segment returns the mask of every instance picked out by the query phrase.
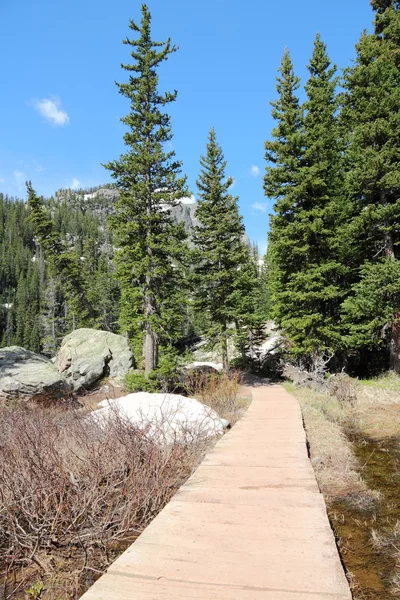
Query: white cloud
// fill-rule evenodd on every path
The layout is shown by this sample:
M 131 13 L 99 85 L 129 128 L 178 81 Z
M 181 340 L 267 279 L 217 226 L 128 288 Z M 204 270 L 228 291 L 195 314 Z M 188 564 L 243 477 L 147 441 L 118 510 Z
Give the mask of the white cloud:
M 39 113 L 48 121 L 52 124 L 56 126 L 62 126 L 66 125 L 69 121 L 69 115 L 65 111 L 60 108 L 61 102 L 57 97 L 52 97 L 39 100 L 34 102 L 34 106 Z
M 13 173 L 15 183 L 19 191 L 23 189 L 26 178 L 25 174 L 21 171 L 17 170 L 14 170 Z
M 256 165 L 252 165 L 250 169 L 251 176 L 258 177 L 260 173 L 260 168 Z
M 78 179 L 74 178 L 73 178 L 72 182 L 69 187 L 73 190 L 76 190 L 80 188 L 81 187 L 81 183 Z
M 0 178 L 0 183 L 4 183 L 5 181 L 5 179 L 4 178 Z
M 266 212 L 268 209 L 268 204 L 266 203 L 261 203 L 258 202 L 253 204 L 252 203 L 251 208 L 254 210 L 260 212 Z

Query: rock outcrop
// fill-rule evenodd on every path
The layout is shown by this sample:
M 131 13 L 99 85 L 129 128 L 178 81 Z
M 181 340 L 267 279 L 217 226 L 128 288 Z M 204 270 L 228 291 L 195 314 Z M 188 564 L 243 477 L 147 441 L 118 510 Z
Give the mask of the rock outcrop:
M 172 394 L 139 392 L 131 394 L 119 399 L 102 401 L 99 405 L 99 409 L 91 413 L 91 418 L 104 425 L 115 416 L 128 420 L 133 426 L 145 429 L 148 435 L 161 444 L 170 444 L 176 441 L 180 443 L 205 439 L 223 434 L 225 428 L 229 425 L 228 421 L 220 418 L 215 411 L 193 398 L 188 398 L 180 395 Z
M 0 348 L 0 399 L 22 399 L 47 402 L 68 396 L 70 389 L 65 379 L 58 371 L 52 362 L 46 358 L 18 346 Z
M 64 338 L 56 358 L 55 364 L 58 370 L 65 378 L 74 391 L 90 388 L 98 380 L 106 376 L 117 379 L 123 378 L 133 366 L 134 359 L 127 340 L 122 336 L 108 332 L 83 328 L 74 331 Z

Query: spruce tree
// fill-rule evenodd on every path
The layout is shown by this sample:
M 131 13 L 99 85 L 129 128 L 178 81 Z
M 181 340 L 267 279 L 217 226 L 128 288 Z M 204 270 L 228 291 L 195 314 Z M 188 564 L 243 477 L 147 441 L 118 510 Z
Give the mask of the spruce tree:
M 382 334 L 389 347 L 392 367 L 400 371 L 400 305 L 396 304 L 398 296 L 393 291 L 394 272 L 400 273 L 399 263 L 400 257 L 400 118 L 400 3 L 392 0 L 375 0 L 371 3 L 375 11 L 375 28 L 371 35 L 363 34 L 358 44 L 355 64 L 345 72 L 345 89 L 343 115 L 343 123 L 348 132 L 346 159 L 348 199 L 353 211 L 353 218 L 348 229 L 349 248 L 356 266 L 362 265 L 351 295 L 344 304 L 344 317 L 349 333 L 348 342 L 350 346 L 360 348 L 366 345 L 371 348 L 375 339 L 375 347 L 382 345 Z M 370 304 L 379 300 L 380 305 L 375 316 L 371 313 Z M 367 335 L 360 335 L 360 331 L 364 331 Z M 363 300 L 359 294 L 366 296 Z
M 276 214 L 271 223 L 271 247 L 272 273 L 279 268 L 280 278 L 273 288 L 274 292 L 272 303 L 278 324 L 284 329 L 291 342 L 293 353 L 311 356 L 320 352 L 336 350 L 341 346 L 340 305 L 343 295 L 343 280 L 346 270 L 341 264 L 339 251 L 340 241 L 339 229 L 343 216 L 342 203 L 339 197 L 340 183 L 340 152 L 336 114 L 337 108 L 335 67 L 331 66 L 325 45 L 317 34 L 311 59 L 308 68 L 310 76 L 305 88 L 307 99 L 304 105 L 304 120 L 300 129 L 300 117 L 296 138 L 301 149 L 294 175 L 294 183 L 284 198 L 285 202 L 279 201 L 275 207 Z M 271 177 L 267 172 L 266 183 L 270 188 Z M 272 172 L 272 183 L 277 174 Z
M 271 316 L 280 327 L 288 327 L 285 307 L 287 302 L 286 289 L 291 273 L 300 266 L 294 260 L 291 244 L 291 231 L 295 225 L 296 211 L 298 200 L 298 186 L 299 172 L 303 156 L 303 113 L 297 93 L 300 86 L 300 80 L 295 74 L 289 51 L 285 49 L 277 77 L 277 85 L 278 99 L 272 102 L 272 116 L 277 123 L 272 132 L 272 139 L 265 142 L 267 167 L 264 179 L 264 191 L 267 197 L 275 200 L 273 214 L 270 220 L 269 240 L 266 261 L 268 268 L 268 283 L 270 298 Z
M 219 347 L 224 368 L 229 367 L 228 346 L 228 338 L 235 332 L 230 325 L 235 325 L 241 342 L 242 338 L 241 328 L 246 327 L 248 315 L 253 312 L 252 291 L 256 275 L 249 248 L 244 243 L 244 227 L 238 211 L 237 198 L 233 197 L 229 191 L 234 179 L 225 176 L 226 162 L 221 148 L 217 143 L 215 131 L 211 129 L 209 135 L 206 156 L 202 156 L 200 161 L 201 169 L 197 184 L 199 192 L 199 199 L 196 216 L 200 224 L 194 228 L 193 240 L 195 247 L 194 260 L 193 288 L 195 311 L 207 316 L 205 333 L 211 345 Z
M 54 227 L 50 216 L 45 207 L 43 198 L 38 196 L 32 187 L 31 182 L 27 182 L 28 200 L 28 206 L 30 210 L 29 220 L 33 226 L 38 245 L 42 247 L 48 261 L 51 275 L 61 278 L 67 297 L 73 325 L 73 329 L 78 326 L 90 325 L 95 315 L 95 310 L 88 300 L 84 282 L 82 276 L 82 270 L 79 258 L 75 251 L 65 247 Z
M 127 39 L 123 42 L 131 48 L 132 64 L 122 65 L 129 74 L 128 83 L 117 84 L 120 93 L 130 101 L 131 112 L 120 120 L 130 129 L 124 136 L 127 152 L 105 166 L 110 170 L 120 192 L 120 197 L 116 207 L 117 214 L 112 220 L 112 225 L 117 235 L 119 249 L 116 255 L 117 271 L 121 286 L 121 328 L 136 340 L 144 335 L 143 349 L 146 375 L 157 366 L 159 344 L 175 336 L 181 319 L 179 301 L 179 295 L 184 293 L 179 265 L 183 257 L 185 237 L 184 229 L 173 221 L 168 209 L 187 194 L 185 178 L 181 174 L 181 163 L 176 160 L 174 151 L 165 149 L 172 136 L 170 118 L 165 112 L 165 107 L 176 100 L 177 92 L 161 94 L 158 89 L 158 67 L 177 49 L 169 39 L 165 42 L 154 42 L 151 36 L 151 17 L 147 6 L 143 3 L 141 24 L 130 21 L 130 29 L 138 35 L 137 39 Z

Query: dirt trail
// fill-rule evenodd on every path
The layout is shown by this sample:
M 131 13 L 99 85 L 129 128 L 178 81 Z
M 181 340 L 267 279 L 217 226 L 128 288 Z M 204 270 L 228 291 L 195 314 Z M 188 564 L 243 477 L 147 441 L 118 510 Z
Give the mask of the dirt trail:
M 246 415 L 207 455 L 200 467 L 138 539 L 108 570 L 83 597 L 84 600 L 208 600 L 350 600 L 351 596 L 328 520 L 324 500 L 319 491 L 308 456 L 301 412 L 297 400 L 279 386 L 257 386 L 251 388 L 253 401 Z

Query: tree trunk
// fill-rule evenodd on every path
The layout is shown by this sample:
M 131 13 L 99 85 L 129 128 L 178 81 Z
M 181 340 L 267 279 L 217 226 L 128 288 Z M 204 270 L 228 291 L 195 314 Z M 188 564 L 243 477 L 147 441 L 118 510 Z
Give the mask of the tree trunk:
M 385 253 L 386 257 L 393 260 L 395 259 L 394 248 L 392 233 L 390 231 L 386 231 L 384 235 L 384 241 Z
M 237 337 L 239 349 L 244 367 L 247 365 L 247 356 L 246 352 L 245 345 L 243 342 L 241 335 L 239 322 L 235 319 L 235 325 L 237 332 Z
M 145 336 L 144 350 L 145 366 L 145 373 L 146 377 L 157 367 L 158 361 L 158 341 L 157 336 L 150 327 L 146 329 Z
M 153 296 L 150 295 L 146 297 L 145 304 L 145 332 L 144 349 L 145 371 L 145 375 L 148 376 L 151 371 L 157 368 L 158 364 L 158 337 L 150 323 L 150 318 L 155 312 L 155 300 Z
M 400 373 L 400 312 L 395 315 L 396 322 L 392 325 L 390 344 L 390 369 L 397 373 Z
M 227 331 L 226 326 L 224 323 L 223 327 L 221 343 L 221 350 L 223 367 L 224 371 L 228 371 L 229 367 L 228 350 L 227 341 L 227 337 L 226 333 Z

